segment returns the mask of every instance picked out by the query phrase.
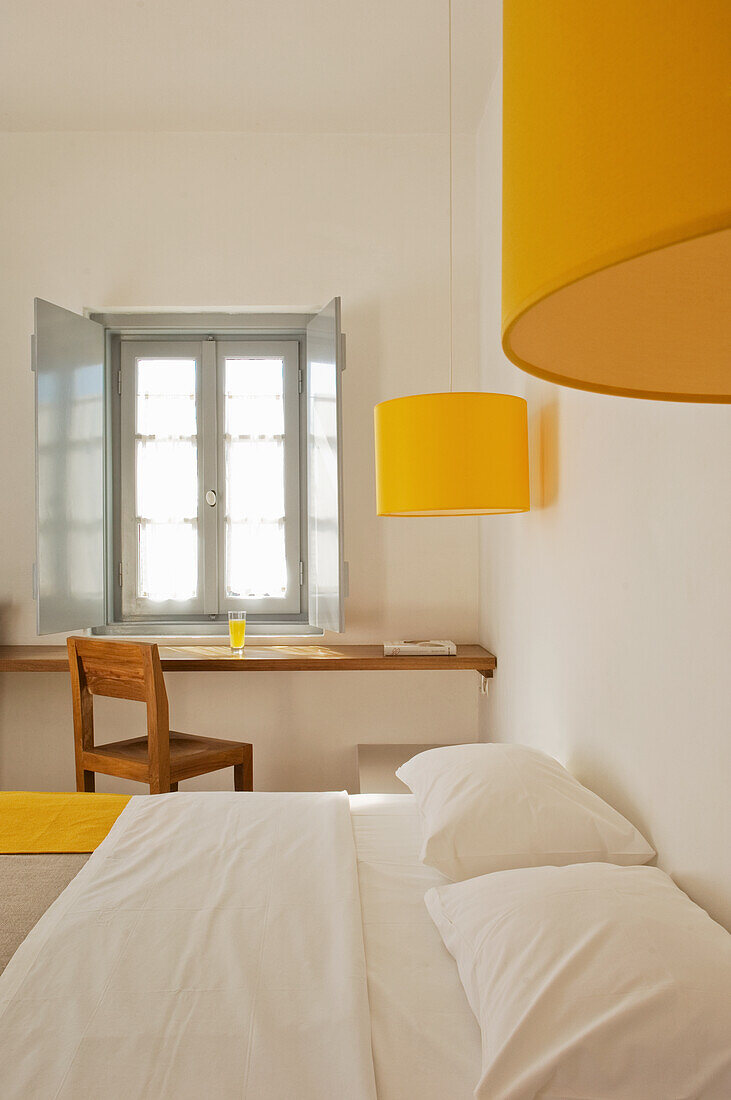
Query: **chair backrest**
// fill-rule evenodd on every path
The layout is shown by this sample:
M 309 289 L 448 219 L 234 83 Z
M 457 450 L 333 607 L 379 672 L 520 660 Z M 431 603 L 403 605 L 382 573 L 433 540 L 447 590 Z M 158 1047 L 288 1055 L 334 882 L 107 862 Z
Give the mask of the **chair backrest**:
M 157 643 L 111 641 L 81 637 L 69 637 L 67 641 L 73 698 L 75 731 L 85 750 L 94 747 L 93 728 L 93 696 L 98 695 L 140 701 L 146 703 L 148 736 L 151 758 L 158 750 L 167 753 L 169 742 L 169 718 L 168 703 Z

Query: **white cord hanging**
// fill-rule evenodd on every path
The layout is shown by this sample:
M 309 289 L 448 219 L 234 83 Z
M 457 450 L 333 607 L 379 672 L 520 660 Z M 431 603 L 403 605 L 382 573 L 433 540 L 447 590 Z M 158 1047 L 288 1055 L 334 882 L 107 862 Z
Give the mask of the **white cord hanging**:
M 449 392 L 453 391 L 453 287 L 454 249 L 453 200 L 453 88 L 452 67 L 453 63 L 452 50 L 452 0 L 448 0 L 448 74 L 449 84 L 448 101 L 449 117 L 448 121 L 449 137 Z

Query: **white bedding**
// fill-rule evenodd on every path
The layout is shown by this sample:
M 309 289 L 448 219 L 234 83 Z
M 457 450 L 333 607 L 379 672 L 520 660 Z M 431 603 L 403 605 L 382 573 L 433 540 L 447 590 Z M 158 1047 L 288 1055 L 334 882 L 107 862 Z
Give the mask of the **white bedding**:
M 481 1073 L 481 1043 L 479 1027 L 466 998 L 455 964 L 425 908 L 424 893 L 431 887 L 448 882 L 442 874 L 419 863 L 420 820 L 414 795 L 351 795 L 350 804 L 357 854 L 371 1018 L 373 1056 L 379 1100 L 471 1100 Z
M 0 1096 L 5 1100 L 86 1100 L 247 1097 L 266 1100 L 375 1100 L 357 874 L 347 796 L 340 794 L 176 794 L 133 799 L 101 846 L 22 944 L 0 980 Z

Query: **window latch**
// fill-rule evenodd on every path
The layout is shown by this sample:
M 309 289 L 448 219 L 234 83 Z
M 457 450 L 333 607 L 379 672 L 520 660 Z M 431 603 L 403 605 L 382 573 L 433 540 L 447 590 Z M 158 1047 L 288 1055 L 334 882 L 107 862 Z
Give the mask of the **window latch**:
M 216 504 L 217 500 L 217 496 L 214 490 L 209 489 L 205 495 L 205 499 L 207 504 L 213 508 Z

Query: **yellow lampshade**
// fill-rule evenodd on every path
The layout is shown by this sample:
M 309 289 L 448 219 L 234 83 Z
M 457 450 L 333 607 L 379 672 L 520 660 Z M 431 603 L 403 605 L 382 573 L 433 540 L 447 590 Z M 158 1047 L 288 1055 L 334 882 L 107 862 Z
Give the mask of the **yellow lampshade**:
M 731 2 L 720 0 L 504 0 L 503 255 L 503 348 L 510 359 L 528 372 L 564 385 L 618 395 L 684 401 L 731 402 Z
M 523 398 L 500 394 L 473 392 L 425 394 L 394 399 L 375 406 L 377 514 L 401 516 L 433 516 L 520 512 L 529 510 L 527 407 Z

